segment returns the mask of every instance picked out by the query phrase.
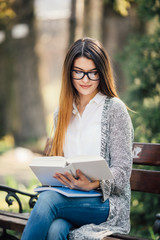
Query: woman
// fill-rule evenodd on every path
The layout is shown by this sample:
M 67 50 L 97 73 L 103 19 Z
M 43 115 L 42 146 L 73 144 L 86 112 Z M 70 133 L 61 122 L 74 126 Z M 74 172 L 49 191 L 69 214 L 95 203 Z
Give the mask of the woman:
M 132 151 L 133 131 L 131 121 L 125 105 L 118 97 L 115 87 L 110 64 L 109 59 L 102 45 L 96 40 L 89 38 L 84 38 L 75 42 L 69 50 L 64 61 L 61 92 L 60 97 L 59 109 L 55 116 L 55 121 L 56 129 L 50 155 L 64 155 L 66 158 L 74 155 L 100 155 L 105 158 L 114 177 L 114 180 L 104 181 L 94 181 L 90 182 L 79 170 L 77 171 L 78 179 L 66 172 L 64 175 L 57 173 L 54 177 L 69 188 L 87 190 L 100 188 L 102 192 L 103 197 L 85 198 L 67 198 L 53 191 L 48 191 L 41 193 L 32 213 L 22 236 L 22 240 L 29 239 L 68 239 L 100 239 L 112 233 L 128 233 L 130 229 L 130 177 L 132 165 Z

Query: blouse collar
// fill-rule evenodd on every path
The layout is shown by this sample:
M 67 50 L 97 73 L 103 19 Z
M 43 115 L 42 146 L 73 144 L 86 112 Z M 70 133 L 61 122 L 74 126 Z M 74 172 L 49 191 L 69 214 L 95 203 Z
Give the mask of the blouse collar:
M 87 105 L 93 102 L 95 102 L 97 105 L 101 103 L 101 101 L 107 96 L 104 95 L 100 92 L 98 92 L 89 102 Z M 73 114 L 77 114 L 78 112 L 78 111 L 75 101 L 73 101 L 73 112 L 72 110 Z

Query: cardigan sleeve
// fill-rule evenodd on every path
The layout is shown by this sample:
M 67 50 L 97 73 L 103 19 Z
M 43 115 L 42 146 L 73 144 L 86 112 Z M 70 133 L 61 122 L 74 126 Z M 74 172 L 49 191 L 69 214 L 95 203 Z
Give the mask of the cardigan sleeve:
M 132 168 L 132 155 L 133 133 L 133 129 L 131 120 L 125 105 L 121 100 L 117 99 L 112 102 L 109 112 L 109 116 L 108 118 L 109 124 L 109 133 L 107 145 L 107 148 L 109 160 L 109 166 L 111 171 L 113 175 L 113 180 L 106 180 L 108 181 L 103 180 L 99 183 L 101 188 L 103 197 L 103 201 L 107 200 L 111 194 L 120 195 L 124 191 L 126 186 L 129 182 Z

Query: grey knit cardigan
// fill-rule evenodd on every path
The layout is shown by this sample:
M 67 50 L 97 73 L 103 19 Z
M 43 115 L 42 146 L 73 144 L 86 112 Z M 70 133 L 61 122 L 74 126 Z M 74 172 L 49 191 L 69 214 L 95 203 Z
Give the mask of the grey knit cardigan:
M 132 155 L 133 133 L 133 129 L 131 120 L 125 105 L 121 100 L 115 97 L 111 98 L 106 97 L 103 109 L 101 120 L 101 156 L 105 158 L 111 170 L 115 180 L 109 181 L 101 181 L 102 201 L 104 201 L 109 198 L 110 206 L 110 212 L 107 221 L 98 225 L 92 224 L 88 224 L 74 230 L 70 231 L 69 236 L 69 240 L 102 240 L 106 236 L 110 235 L 113 233 L 118 233 L 127 234 L 130 230 L 130 200 L 131 196 L 130 185 L 130 178 L 132 167 Z

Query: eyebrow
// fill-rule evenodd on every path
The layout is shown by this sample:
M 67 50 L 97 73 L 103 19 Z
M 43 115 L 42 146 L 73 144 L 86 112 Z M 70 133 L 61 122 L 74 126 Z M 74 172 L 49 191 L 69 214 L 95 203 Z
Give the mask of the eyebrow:
M 74 66 L 72 67 L 75 68 L 82 70 L 83 72 L 84 70 L 84 69 Z M 87 72 L 93 71 L 98 69 L 96 68 L 92 68 L 94 69 L 91 69 Z

